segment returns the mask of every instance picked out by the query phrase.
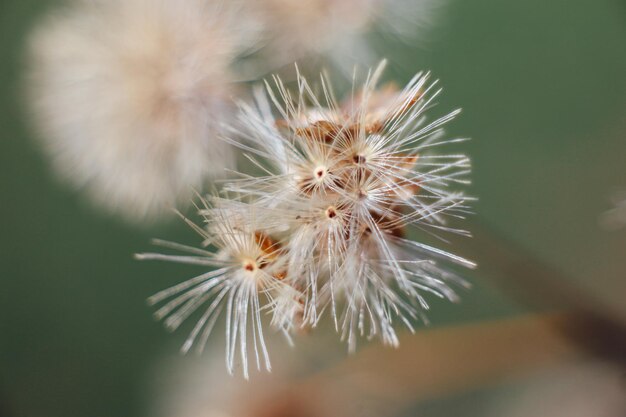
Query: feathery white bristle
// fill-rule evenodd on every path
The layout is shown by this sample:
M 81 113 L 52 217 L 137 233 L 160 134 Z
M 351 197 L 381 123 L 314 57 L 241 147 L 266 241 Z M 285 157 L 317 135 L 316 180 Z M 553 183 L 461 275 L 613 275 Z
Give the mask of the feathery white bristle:
M 288 336 L 304 327 L 315 328 L 324 316 L 330 315 L 341 338 L 353 352 L 359 338 L 376 339 L 395 347 L 399 342 L 395 327 L 399 324 L 414 332 L 417 322 L 425 322 L 429 296 L 458 302 L 457 289 L 469 285 L 449 267 L 476 268 L 472 261 L 422 242 L 408 240 L 409 229 L 435 236 L 443 232 L 470 235 L 448 223 L 468 215 L 471 199 L 462 193 L 471 166 L 468 157 L 451 149 L 461 141 L 446 137 L 443 127 L 460 112 L 455 111 L 437 119 L 428 117 L 435 97 L 441 92 L 428 82 L 428 74 L 417 74 L 402 91 L 390 86 L 377 88 L 384 64 L 369 73 L 361 88 L 355 84 L 353 95 L 340 103 L 335 99 L 329 81 L 323 80 L 322 95 L 317 95 L 304 77 L 297 80 L 297 94 L 293 94 L 278 78 L 266 96 L 257 90 L 255 105 L 242 104 L 239 123 L 224 140 L 244 150 L 262 174 L 241 176 L 225 184 L 224 197 L 215 197 L 199 211 L 207 223 L 206 230 L 218 251 L 215 255 L 174 243 L 158 242 L 163 246 L 188 252 L 194 256 L 180 256 L 145 254 L 144 258 L 211 264 L 229 271 L 183 284 L 153 296 L 158 302 L 174 293 L 183 293 L 156 313 L 174 318 L 170 324 L 175 328 L 201 303 L 217 297 L 184 346 L 187 350 L 206 321 L 211 320 L 218 304 L 226 304 L 227 330 L 227 367 L 232 371 L 238 343 L 244 373 L 247 377 L 246 324 L 250 318 L 256 354 L 264 350 L 260 311 L 271 314 L 270 325 Z M 252 259 L 257 267 L 253 275 L 238 272 L 245 262 Z M 276 118 L 269 109 L 276 106 Z

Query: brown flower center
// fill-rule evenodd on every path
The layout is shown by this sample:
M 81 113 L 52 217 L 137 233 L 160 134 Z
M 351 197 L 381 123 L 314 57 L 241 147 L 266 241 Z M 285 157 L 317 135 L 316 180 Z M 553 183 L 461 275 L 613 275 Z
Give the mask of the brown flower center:
M 249 272 L 254 272 L 257 268 L 257 263 L 251 260 L 245 260 L 243 263 L 243 269 Z

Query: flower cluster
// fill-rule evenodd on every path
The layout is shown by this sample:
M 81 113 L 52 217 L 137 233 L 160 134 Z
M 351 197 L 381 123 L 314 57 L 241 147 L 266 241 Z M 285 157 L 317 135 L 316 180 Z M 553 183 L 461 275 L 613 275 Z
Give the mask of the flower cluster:
M 157 304 L 169 299 L 156 313 L 159 318 L 167 316 L 166 325 L 175 328 L 199 307 L 208 305 L 183 348 L 187 351 L 196 340 L 201 350 L 219 314 L 226 308 L 227 367 L 232 373 L 238 345 L 244 373 L 247 377 L 247 345 L 252 344 L 258 366 L 270 367 L 262 329 L 262 315 L 270 314 L 272 326 L 289 336 L 298 328 L 315 327 L 323 317 L 330 315 L 342 339 L 353 351 L 358 337 L 379 338 L 386 344 L 397 346 L 396 322 L 412 330 L 428 308 L 426 293 L 453 301 L 457 299 L 455 288 L 467 284 L 444 264 L 473 268 L 473 263 L 453 254 L 406 237 L 412 228 L 435 236 L 439 231 L 468 234 L 447 224 L 450 218 L 463 218 L 468 211 L 467 197 L 457 189 L 468 183 L 469 159 L 463 154 L 435 152 L 440 148 L 465 140 L 445 138 L 442 126 L 456 116 L 458 111 L 430 121 L 426 115 L 440 91 L 428 79 L 428 74 L 417 74 L 402 91 L 392 85 L 376 88 L 384 65 L 380 65 L 347 100 L 338 102 L 329 83 L 323 79 L 318 95 L 304 78 L 298 77 L 295 98 L 277 77 L 267 94 L 257 89 L 255 106 L 241 104 L 240 123 L 224 139 L 245 151 L 257 170 L 226 183 L 222 196 L 207 197 L 200 210 L 207 227 L 192 225 L 204 239 L 204 245 L 216 247 L 216 253 L 161 241 L 163 245 L 189 252 L 190 256 L 141 254 L 141 259 L 163 259 L 217 268 L 153 296 L 150 301 Z

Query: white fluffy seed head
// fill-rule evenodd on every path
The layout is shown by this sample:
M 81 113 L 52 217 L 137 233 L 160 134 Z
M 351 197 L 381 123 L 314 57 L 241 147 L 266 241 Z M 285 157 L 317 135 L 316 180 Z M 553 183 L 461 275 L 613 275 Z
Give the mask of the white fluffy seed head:
M 451 218 L 463 218 L 467 212 L 467 198 L 460 190 L 467 182 L 470 161 L 464 155 L 444 150 L 462 140 L 446 138 L 442 127 L 459 112 L 432 119 L 426 114 L 438 93 L 425 75 L 415 76 L 403 90 L 396 89 L 393 93 L 375 88 L 382 71 L 381 67 L 369 73 L 365 83 L 354 85 L 357 95 L 341 102 L 334 100 L 327 80 L 317 95 L 304 78 L 298 79 L 299 94 L 293 96 L 280 81 L 265 95 L 258 92 L 256 108 L 243 103 L 240 121 L 229 140 L 246 151 L 250 160 L 265 174 L 244 175 L 226 184 L 223 197 L 201 210 L 208 226 L 207 241 L 218 249 L 214 259 L 221 266 L 231 265 L 234 272 L 223 273 L 224 285 L 232 282 L 246 298 L 226 302 L 229 351 L 226 361 L 232 369 L 233 347 L 237 340 L 245 340 L 243 333 L 238 338 L 233 333 L 244 331 L 247 314 L 254 309 L 253 329 L 261 329 L 260 312 L 269 312 L 272 326 L 287 335 L 304 327 L 316 327 L 322 317 L 330 316 L 342 340 L 346 341 L 350 351 L 355 349 L 359 337 L 380 339 L 384 343 L 397 347 L 396 323 L 402 324 L 413 332 L 417 321 L 424 321 L 430 295 L 456 302 L 456 289 L 467 284 L 451 270 L 449 264 L 470 268 L 476 267 L 473 263 L 451 253 L 408 238 L 409 231 L 466 233 L 447 224 Z M 277 120 L 271 111 L 270 99 L 281 119 Z M 169 257 L 194 264 L 198 259 Z M 208 308 L 209 316 L 219 301 L 219 297 Z M 268 297 L 264 306 L 258 304 L 263 295 Z
M 266 22 L 268 31 L 270 31 L 272 45 L 276 52 L 292 57 L 312 52 L 317 53 L 326 52 L 333 41 L 341 40 L 347 36 L 353 36 L 365 29 L 370 22 L 376 6 L 377 0 L 340 0 L 336 1 L 320 0 L 299 1 L 295 0 L 263 0 L 254 2 L 262 18 Z M 281 22 L 280 28 L 271 23 L 276 21 Z
M 259 165 L 272 167 L 266 176 L 246 179 L 227 185 L 227 189 L 247 195 L 267 209 L 268 217 L 274 212 L 291 219 L 283 244 L 288 261 L 285 282 L 305 292 L 304 322 L 317 324 L 320 312 L 331 310 L 337 327 L 353 350 L 357 336 L 380 337 L 385 343 L 398 344 L 391 322 L 400 321 L 412 329 L 412 322 L 421 317 L 428 304 L 422 294 L 426 292 L 454 301 L 458 298 L 452 288 L 465 282 L 439 264 L 442 260 L 474 268 L 472 263 L 447 252 L 406 239 L 409 229 L 421 229 L 430 234 L 442 231 L 468 234 L 447 225 L 451 218 L 463 218 L 468 211 L 468 197 L 458 190 L 468 183 L 469 159 L 464 155 L 444 150 L 463 140 L 446 138 L 442 127 L 457 115 L 458 111 L 431 120 L 427 113 L 439 92 L 425 74 L 417 74 L 403 90 L 391 85 L 377 89 L 383 65 L 369 74 L 363 85 L 355 85 L 353 96 L 340 102 L 335 101 L 329 81 L 324 81 L 318 94 L 302 76 L 297 80 L 298 94 L 294 96 L 277 78 L 275 88 L 269 88 L 269 98 L 277 109 L 278 121 L 266 110 L 270 104 L 263 95 L 257 93 L 258 109 L 243 105 L 240 136 L 247 137 L 249 141 L 239 145 L 258 159 Z
M 200 187 L 207 177 L 218 176 L 233 162 L 231 151 L 217 136 L 220 125 L 229 119 L 233 89 L 230 65 L 247 39 L 246 28 L 238 26 L 234 8 L 213 0 L 113 0 L 107 1 L 79 2 L 43 20 L 32 35 L 26 82 L 29 101 L 40 135 L 57 171 L 74 185 L 86 189 L 99 205 L 133 220 L 150 219 L 188 195 L 194 187 Z
M 265 34 L 266 45 L 261 54 L 267 66 L 275 70 L 294 61 L 312 57 L 329 57 L 330 61 L 349 74 L 355 62 L 371 64 L 377 55 L 374 47 L 368 38 L 374 32 L 385 35 L 392 35 L 395 39 L 413 40 L 424 27 L 435 19 L 435 10 L 441 5 L 441 1 L 430 0 L 249 0 L 251 14 L 257 17 L 260 26 Z
M 200 210 L 206 227 L 199 226 L 185 219 L 204 239 L 204 245 L 210 244 L 214 248 L 213 252 L 165 241 L 154 241 L 157 245 L 186 253 L 182 255 L 147 253 L 136 255 L 140 259 L 164 260 L 208 267 L 208 271 L 157 293 L 148 299 L 150 305 L 160 305 L 155 314 L 156 319 L 163 319 L 166 327 L 174 331 L 187 319 L 199 310 L 198 319 L 182 347 L 184 354 L 194 347 L 198 352 L 202 351 L 218 319 L 225 315 L 226 325 L 226 366 L 230 373 L 234 373 L 235 365 L 239 364 L 245 379 L 249 374 L 249 355 L 258 369 L 264 368 L 269 371 L 271 367 L 264 336 L 261 311 L 266 305 L 277 311 L 276 317 L 272 322 L 277 328 L 285 332 L 291 331 L 292 321 L 297 315 L 299 299 L 296 290 L 283 289 L 284 267 L 280 243 L 271 238 L 255 220 L 254 207 L 248 205 L 245 211 L 242 205 L 215 197 L 200 202 L 205 206 Z

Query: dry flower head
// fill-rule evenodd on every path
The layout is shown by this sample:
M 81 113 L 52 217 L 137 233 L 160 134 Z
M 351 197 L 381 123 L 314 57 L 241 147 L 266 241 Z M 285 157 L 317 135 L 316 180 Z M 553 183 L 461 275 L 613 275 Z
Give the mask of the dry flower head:
M 468 284 L 446 264 L 474 268 L 474 263 L 444 250 L 408 238 L 411 228 L 436 236 L 439 232 L 469 234 L 448 225 L 449 218 L 463 218 L 468 212 L 468 197 L 456 188 L 468 184 L 469 160 L 464 154 L 434 152 L 465 140 L 446 138 L 442 126 L 457 115 L 458 111 L 430 121 L 426 115 L 439 91 L 425 74 L 418 74 L 401 90 L 391 85 L 376 89 L 384 64 L 373 70 L 347 101 L 338 102 L 327 79 L 322 78 L 321 94 L 315 94 L 305 78 L 299 76 L 294 96 L 277 77 L 274 87 L 256 91 L 256 105 L 241 104 L 240 122 L 224 140 L 244 150 L 257 169 L 256 174 L 243 174 L 225 185 L 223 197 L 208 197 L 201 212 L 209 227 L 192 226 L 218 249 L 217 255 L 170 243 L 173 248 L 186 250 L 200 256 L 182 257 L 176 255 L 142 254 L 140 258 L 161 259 L 221 267 L 213 258 L 231 259 L 235 251 L 227 251 L 224 246 L 243 246 L 254 251 L 232 264 L 243 271 L 210 272 L 192 280 L 195 290 L 184 283 L 174 288 L 183 301 L 173 301 L 186 315 L 203 303 L 188 301 L 190 291 L 195 291 L 192 300 L 209 300 L 210 296 L 229 293 L 227 301 L 227 364 L 232 372 L 234 346 L 239 336 L 242 366 L 247 377 L 246 331 L 250 331 L 259 368 L 259 348 L 269 369 L 261 328 L 260 311 L 271 315 L 271 325 L 290 337 L 298 329 L 315 328 L 323 317 L 330 316 L 343 341 L 354 351 L 358 337 L 379 338 L 385 343 L 397 347 L 396 322 L 414 331 L 416 321 L 426 321 L 427 293 L 453 301 L 458 299 L 454 288 Z M 190 343 L 205 325 L 203 317 L 212 317 L 220 301 L 213 302 L 190 336 Z M 252 276 L 249 285 L 234 276 Z M 253 319 L 251 329 L 244 329 L 248 315 Z M 218 280 L 231 290 L 216 289 Z M 261 307 L 259 296 L 267 301 Z

